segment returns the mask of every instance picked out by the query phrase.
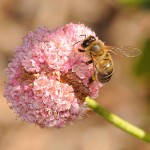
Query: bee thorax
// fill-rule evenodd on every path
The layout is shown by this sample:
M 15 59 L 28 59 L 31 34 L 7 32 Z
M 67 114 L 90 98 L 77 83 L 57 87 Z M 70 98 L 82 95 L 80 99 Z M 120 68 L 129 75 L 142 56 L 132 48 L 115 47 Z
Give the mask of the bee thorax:
M 100 45 L 96 44 L 94 45 L 90 48 L 90 52 L 94 55 L 97 56 L 101 54 L 101 49 Z

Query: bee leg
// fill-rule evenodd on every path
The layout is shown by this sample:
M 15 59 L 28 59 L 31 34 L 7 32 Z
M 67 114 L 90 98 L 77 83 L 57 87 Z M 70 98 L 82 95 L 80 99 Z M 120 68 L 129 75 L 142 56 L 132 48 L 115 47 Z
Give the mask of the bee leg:
M 86 62 L 86 65 L 88 65 L 92 63 L 93 61 L 94 60 L 90 60 Z
M 80 52 L 85 52 L 85 50 L 79 49 L 77 50 Z
M 91 84 L 96 78 L 95 79 L 95 74 L 93 74 L 89 79 L 89 84 Z
M 92 77 L 90 77 L 89 80 L 89 84 L 90 84 L 94 81 Z

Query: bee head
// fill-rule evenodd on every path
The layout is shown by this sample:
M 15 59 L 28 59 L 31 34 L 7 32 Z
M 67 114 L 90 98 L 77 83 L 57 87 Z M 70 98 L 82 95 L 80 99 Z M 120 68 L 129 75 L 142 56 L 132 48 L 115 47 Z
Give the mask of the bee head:
M 90 36 L 84 40 L 81 45 L 84 49 L 85 48 L 89 46 L 92 42 L 96 40 L 94 36 Z

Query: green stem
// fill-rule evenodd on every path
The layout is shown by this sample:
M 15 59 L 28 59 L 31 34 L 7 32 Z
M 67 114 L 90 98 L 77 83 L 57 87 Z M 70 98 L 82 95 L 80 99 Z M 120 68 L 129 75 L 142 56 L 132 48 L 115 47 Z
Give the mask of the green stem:
M 147 142 L 150 142 L 150 135 L 142 130 L 143 129 L 138 128 L 124 120 L 112 113 L 108 111 L 97 103 L 97 102 L 92 99 L 88 97 L 87 96 L 85 100 L 87 103 L 88 107 L 89 107 L 95 111 L 95 112 L 103 117 L 108 121 L 119 128 L 128 133 L 134 136 Z

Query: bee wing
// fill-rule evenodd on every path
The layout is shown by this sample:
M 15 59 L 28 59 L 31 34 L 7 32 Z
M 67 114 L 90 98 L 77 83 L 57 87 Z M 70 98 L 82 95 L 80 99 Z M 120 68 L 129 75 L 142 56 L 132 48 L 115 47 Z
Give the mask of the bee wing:
M 128 46 L 107 46 L 108 51 L 109 51 L 116 54 L 127 57 L 134 57 L 139 55 L 143 52 L 139 49 L 134 47 Z

